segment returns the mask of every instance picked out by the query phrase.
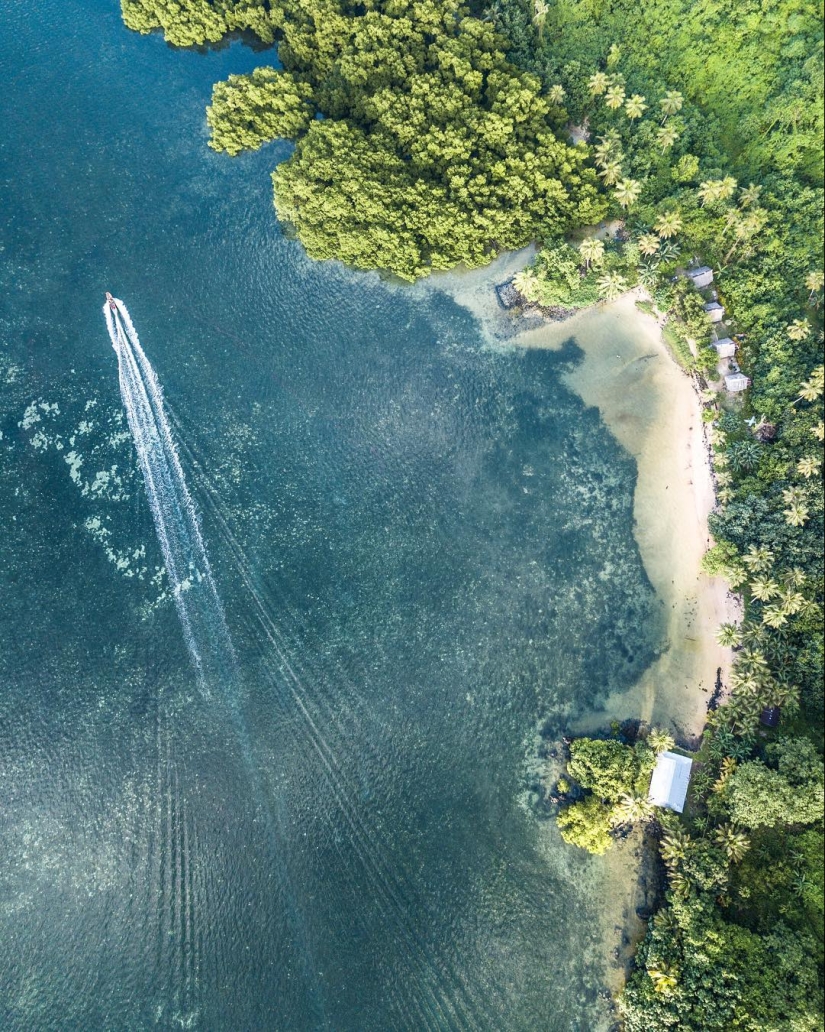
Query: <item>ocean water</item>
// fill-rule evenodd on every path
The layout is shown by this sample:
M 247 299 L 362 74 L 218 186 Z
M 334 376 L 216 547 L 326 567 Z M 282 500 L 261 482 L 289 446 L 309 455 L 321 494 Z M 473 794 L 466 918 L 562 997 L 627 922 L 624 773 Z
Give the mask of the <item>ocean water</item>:
M 474 317 L 441 291 L 413 292 L 337 265 L 312 263 L 274 220 L 268 171 L 289 152 L 281 143 L 233 161 L 207 150 L 204 111 L 213 81 L 268 60 L 237 41 L 209 52 L 180 52 L 123 28 L 116 0 L 6 0 L 0 11 L 4 88 L 0 98 L 0 526 L 0 1027 L 4 1029 L 175 1029 L 364 1032 L 396 1030 L 591 1030 L 606 1022 L 591 863 L 559 842 L 526 801 L 537 740 L 635 680 L 657 650 L 656 605 L 632 535 L 633 462 L 561 378 L 581 356 L 574 340 L 560 353 L 491 348 Z M 234 648 L 232 673 L 199 684 L 172 593 L 119 388 L 117 363 L 100 311 L 106 289 L 125 299 L 159 383 Z

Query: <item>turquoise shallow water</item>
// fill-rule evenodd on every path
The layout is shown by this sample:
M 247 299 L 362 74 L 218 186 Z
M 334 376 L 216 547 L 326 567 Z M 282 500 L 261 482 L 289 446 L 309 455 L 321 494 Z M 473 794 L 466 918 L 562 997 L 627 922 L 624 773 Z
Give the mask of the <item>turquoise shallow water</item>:
M 11 1029 L 376 1029 L 585 1030 L 605 1018 L 594 948 L 599 932 L 581 857 L 560 847 L 551 864 L 539 848 L 536 818 L 519 804 L 533 733 L 631 683 L 653 656 L 652 597 L 632 536 L 633 463 L 559 377 L 578 354 L 574 341 L 563 353 L 491 351 L 473 317 L 441 292 L 416 295 L 331 264 L 313 264 L 281 233 L 272 213 L 268 171 L 288 150 L 282 145 L 233 161 L 207 151 L 203 111 L 212 81 L 262 60 L 239 42 L 211 53 L 173 52 L 160 38 L 129 34 L 110 0 L 3 4 L 0 45 L 7 81 L 1 98 L 0 519 L 0 784 L 0 1027 Z M 162 568 L 163 561 L 120 398 L 116 361 L 99 311 L 105 288 L 125 299 L 162 385 L 238 659 L 238 677 L 199 691 Z

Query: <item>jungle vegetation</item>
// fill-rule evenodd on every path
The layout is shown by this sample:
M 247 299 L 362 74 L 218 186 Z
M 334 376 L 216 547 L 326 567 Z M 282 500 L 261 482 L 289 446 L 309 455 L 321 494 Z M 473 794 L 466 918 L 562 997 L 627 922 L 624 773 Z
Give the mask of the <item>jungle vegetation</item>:
M 385 270 L 408 280 L 461 263 L 471 267 L 485 264 L 500 250 L 520 247 L 537 237 L 559 236 L 576 225 L 600 219 L 607 207 L 585 153 L 563 140 L 564 110 L 543 93 L 537 75 L 516 68 L 505 56 L 506 43 L 489 20 L 476 19 L 459 0 L 286 0 L 277 6 L 251 0 L 179 0 L 122 0 L 126 24 L 143 32 L 160 26 L 171 43 L 186 44 L 214 40 L 233 28 L 249 28 L 264 40 L 277 39 L 281 68 L 264 67 L 217 84 L 207 113 L 213 149 L 235 154 L 279 137 L 296 140 L 295 152 L 273 172 L 276 209 L 313 258 L 337 258 L 357 268 Z
M 712 266 L 727 325 L 738 345 L 737 360 L 753 382 L 743 400 L 703 394 L 719 502 L 710 523 L 716 543 L 704 560 L 708 572 L 724 576 L 746 601 L 744 621 L 719 628 L 720 641 L 735 648 L 732 699 L 709 715 L 685 815 L 636 813 L 658 831 L 668 887 L 618 1005 L 628 1032 L 656 1029 L 812 1030 L 822 1025 L 823 611 L 822 441 L 823 437 L 822 18 L 818 5 L 794 0 L 777 3 L 663 0 L 635 6 L 627 0 L 503 1 L 495 6 L 497 23 L 512 39 L 511 59 L 541 75 L 545 88 L 565 103 L 571 123 L 588 126 L 593 164 L 612 199 L 610 215 L 623 218 L 625 243 L 639 248 L 635 269 L 624 269 L 627 284 L 640 280 L 669 319 L 670 341 L 683 363 L 701 375 L 717 364 L 702 297 L 675 271 L 693 260 Z M 591 793 L 559 816 L 562 834 L 569 839 L 575 809 L 576 843 L 597 852 L 609 846 L 615 831 Z M 557 290 L 557 264 L 537 258 L 535 292 Z M 579 284 L 592 278 L 585 241 L 578 245 Z M 781 725 L 770 731 L 759 722 L 763 709 L 779 706 Z

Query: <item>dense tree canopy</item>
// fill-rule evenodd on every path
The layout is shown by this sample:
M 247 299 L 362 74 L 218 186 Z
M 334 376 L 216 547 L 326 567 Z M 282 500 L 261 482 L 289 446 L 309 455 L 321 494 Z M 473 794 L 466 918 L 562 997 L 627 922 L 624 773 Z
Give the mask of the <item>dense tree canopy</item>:
M 533 238 L 558 235 L 575 225 L 600 219 L 606 208 L 593 170 L 586 168 L 586 150 L 562 142 L 553 131 L 563 124 L 564 111 L 543 94 L 538 77 L 515 68 L 505 57 L 505 43 L 490 22 L 473 17 L 458 0 L 374 0 L 361 5 L 342 0 L 288 0 L 277 8 L 232 0 L 123 0 L 126 23 L 142 31 L 161 26 L 170 41 L 181 44 L 214 40 L 232 28 L 250 28 L 266 40 L 277 34 L 283 71 L 265 67 L 216 85 L 208 116 L 213 148 L 235 154 L 281 136 L 297 139 L 296 151 L 273 175 L 277 210 L 314 258 L 338 258 L 356 267 L 386 269 L 408 280 L 459 264 L 481 266 L 500 250 L 521 247 Z

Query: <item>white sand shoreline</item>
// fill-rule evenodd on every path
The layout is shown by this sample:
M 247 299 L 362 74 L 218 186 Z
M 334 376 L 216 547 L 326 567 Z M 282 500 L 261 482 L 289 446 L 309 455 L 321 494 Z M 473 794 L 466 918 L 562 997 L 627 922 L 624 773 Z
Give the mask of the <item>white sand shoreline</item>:
M 490 334 L 491 344 L 499 347 L 560 349 L 572 336 L 584 353 L 584 360 L 565 376 L 566 383 L 589 405 L 597 407 L 605 425 L 636 461 L 638 474 L 634 497 L 634 533 L 645 569 L 662 607 L 664 651 L 630 690 L 608 697 L 602 710 L 591 712 L 571 725 L 573 735 L 603 730 L 612 721 L 638 719 L 673 731 L 680 745 L 695 746 L 701 736 L 719 670 L 724 684 L 732 664 L 732 649 L 719 646 L 714 635 L 720 623 L 739 620 L 738 604 L 722 579 L 707 576 L 699 569 L 702 556 L 711 542 L 707 521 L 716 501 L 699 397 L 692 378 L 678 366 L 666 348 L 657 319 L 638 310 L 632 293 L 612 304 L 594 307 L 566 320 L 519 330 L 511 318 L 504 334 L 495 332 L 507 318 L 498 307 L 493 288 L 531 260 L 531 248 L 514 255 L 507 255 L 482 272 L 439 278 L 438 286 L 476 314 Z M 615 993 L 621 989 L 632 952 L 647 927 L 636 911 L 646 912 L 649 896 L 643 864 L 646 853 L 639 829 L 601 858 L 593 859 L 591 897 L 599 914 L 602 933 L 596 950 L 609 988 Z
M 561 324 L 553 324 L 517 337 L 518 346 L 558 347 L 573 334 L 586 357 L 564 380 L 589 404 L 597 407 L 607 427 L 637 462 L 638 477 L 634 497 L 634 532 L 648 577 L 663 607 L 665 650 L 631 690 L 608 698 L 603 713 L 592 713 L 572 726 L 573 733 L 587 732 L 612 720 L 636 718 L 672 729 L 684 743 L 695 741 L 701 733 L 718 672 L 726 681 L 732 658 L 731 649 L 718 646 L 714 635 L 720 623 L 736 618 L 736 607 L 723 580 L 702 574 L 699 562 L 711 542 L 707 519 L 716 501 L 699 401 L 692 379 L 676 365 L 667 351 L 656 319 L 637 310 L 632 294 L 612 304 L 588 311 Z
M 570 729 L 575 735 L 602 729 L 614 720 L 638 719 L 670 729 L 684 745 L 696 742 L 702 731 L 719 670 L 724 684 L 732 661 L 732 649 L 719 647 L 714 636 L 720 623 L 739 620 L 737 602 L 722 579 L 709 577 L 700 571 L 701 558 L 710 543 L 708 517 L 716 501 L 698 395 L 691 377 L 678 366 L 666 348 L 657 319 L 637 309 L 633 292 L 610 304 L 593 307 L 563 321 L 520 326 L 518 319 L 501 312 L 493 287 L 530 262 L 535 249 L 530 248 L 503 256 L 484 270 L 435 276 L 423 289 L 443 289 L 477 316 L 488 335 L 490 345 L 502 349 L 537 348 L 557 350 L 573 336 L 584 353 L 584 360 L 564 378 L 568 385 L 599 412 L 605 425 L 637 462 L 638 477 L 634 497 L 634 532 L 646 571 L 662 607 L 664 650 L 633 688 L 607 698 L 603 708 L 575 721 Z

